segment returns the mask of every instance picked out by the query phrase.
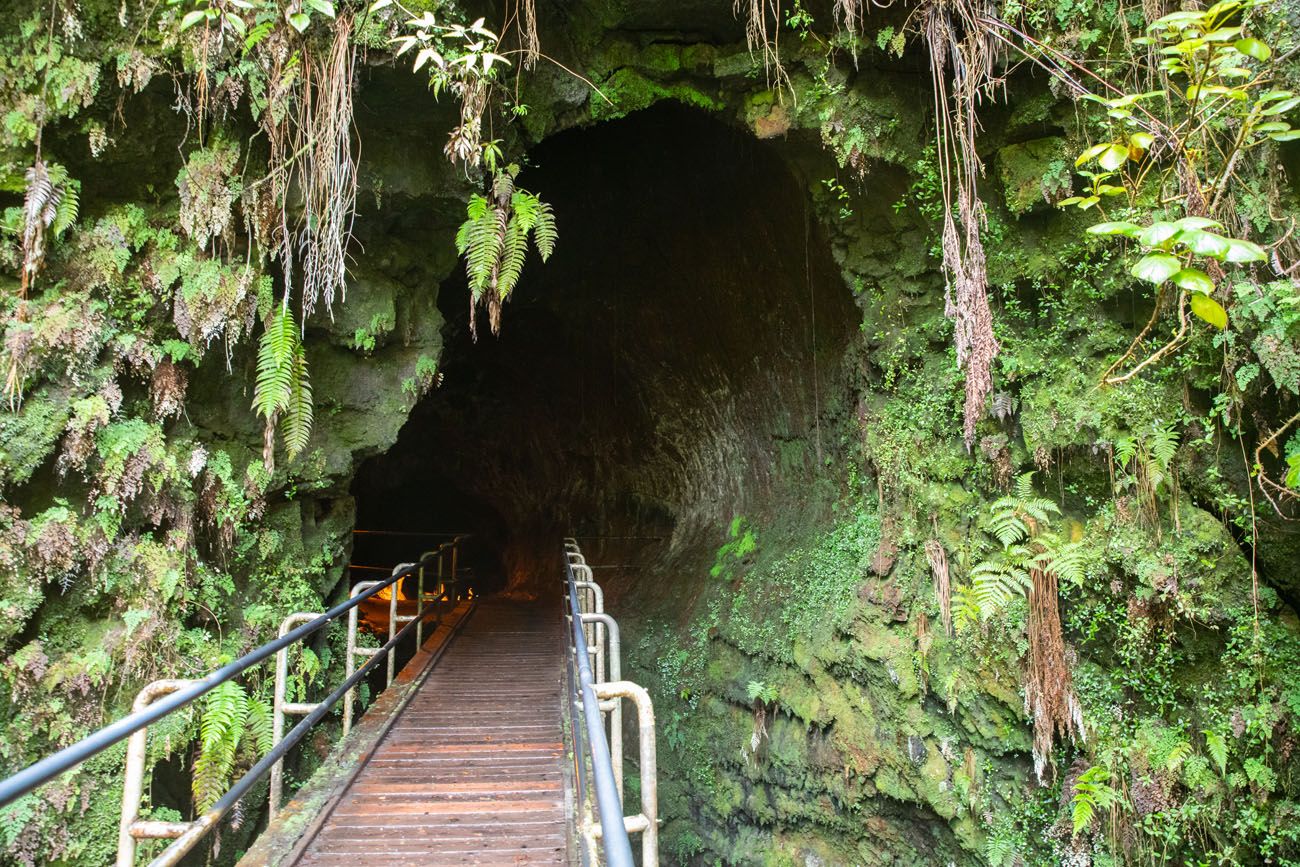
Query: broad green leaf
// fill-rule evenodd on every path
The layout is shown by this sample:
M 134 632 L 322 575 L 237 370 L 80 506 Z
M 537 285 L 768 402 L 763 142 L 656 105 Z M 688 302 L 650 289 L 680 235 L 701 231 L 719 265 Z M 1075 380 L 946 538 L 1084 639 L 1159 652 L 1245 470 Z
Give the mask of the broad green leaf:
M 1182 269 L 1182 265 L 1176 257 L 1166 253 L 1153 253 L 1144 257 L 1132 267 L 1130 273 L 1137 278 L 1157 285 L 1163 283 Z
M 1134 223 L 1122 221 L 1100 223 L 1087 228 L 1086 232 L 1096 235 L 1122 235 L 1133 238 L 1138 236 L 1142 231 L 1142 227 Z
M 1083 210 L 1087 210 L 1095 206 L 1100 200 L 1098 196 L 1090 196 L 1082 198 L 1078 205 L 1079 209 Z
M 1210 257 L 1222 261 L 1227 255 L 1230 249 L 1230 244 L 1228 239 L 1215 234 L 1194 229 L 1190 229 L 1181 232 L 1177 241 L 1197 255 Z
M 1193 293 L 1190 297 L 1190 306 L 1193 313 L 1203 320 L 1220 330 L 1224 330 L 1228 324 L 1227 314 L 1220 304 L 1208 295 L 1197 293 Z
M 1272 53 L 1269 46 L 1257 39 L 1251 38 L 1243 38 L 1237 40 L 1234 44 L 1234 48 L 1241 53 L 1251 57 L 1262 62 L 1268 60 Z
M 299 12 L 286 15 L 289 24 L 300 33 L 305 31 L 310 24 L 310 17 L 305 13 Z
M 1215 220 L 1209 218 L 1196 216 L 1188 216 L 1175 221 L 1175 225 L 1181 230 L 1192 229 L 1199 230 L 1215 228 L 1222 228 L 1222 224 Z
M 1300 138 L 1300 130 L 1290 130 L 1283 132 L 1273 133 L 1269 136 L 1272 140 L 1281 142 L 1284 141 L 1291 141 Z
M 1208 42 L 1225 42 L 1241 35 L 1241 27 L 1223 27 L 1214 30 L 1205 34 L 1203 38 Z
M 1258 133 L 1265 133 L 1269 134 L 1279 132 L 1285 132 L 1291 128 L 1289 123 L 1285 121 L 1269 121 L 1271 122 L 1262 123 L 1254 127 L 1254 131 Z
M 1196 22 L 1200 20 L 1203 13 L 1196 11 L 1185 10 L 1171 13 L 1158 19 L 1150 25 L 1148 29 L 1154 29 L 1160 27 L 1167 27 L 1174 25 Z
M 1095 158 L 1110 147 L 1111 143 L 1102 143 L 1090 147 L 1081 153 L 1075 162 L 1075 166 L 1079 167 Z
M 1275 101 L 1292 97 L 1294 93 L 1288 90 L 1273 90 L 1265 93 L 1258 97 L 1258 101 L 1262 103 Z
M 1226 262 L 1245 263 L 1267 260 L 1267 256 L 1263 248 L 1258 245 L 1248 241 L 1237 239 L 1228 239 L 1229 249 L 1225 257 Z
M 1293 109 L 1300 104 L 1300 97 L 1290 97 L 1274 104 L 1261 111 L 1261 115 L 1270 116 L 1285 113 Z
M 1125 187 L 1107 184 L 1099 184 L 1095 191 L 1097 194 L 1111 197 L 1126 194 L 1127 190 Z
M 379 11 L 393 4 L 393 0 L 376 0 L 370 6 L 368 12 L 373 13 Z
M 1098 161 L 1100 166 L 1109 171 L 1113 171 L 1119 169 L 1127 161 L 1129 153 L 1128 148 L 1123 145 L 1111 143 L 1106 148 L 1101 154 Z
M 237 15 L 233 13 L 227 13 L 222 16 L 222 20 L 238 35 L 242 37 L 246 35 L 247 29 L 245 22 Z
M 1197 293 L 1208 294 L 1214 291 L 1214 282 L 1205 272 L 1195 268 L 1184 268 L 1172 276 L 1172 281 L 1181 288 Z
M 1132 148 L 1143 151 L 1149 150 L 1155 141 L 1154 136 L 1148 133 L 1142 132 L 1131 134 L 1129 141 Z
M 188 13 L 182 18 L 181 25 L 181 30 L 183 31 L 188 29 L 206 18 L 206 10 L 194 10 Z
M 1178 234 L 1179 230 L 1178 226 L 1173 223 L 1162 221 L 1156 221 L 1142 231 L 1138 238 L 1141 243 L 1150 247 L 1160 247 Z
M 1220 0 L 1203 13 L 1205 22 L 1210 22 L 1236 11 L 1242 6 L 1242 0 Z

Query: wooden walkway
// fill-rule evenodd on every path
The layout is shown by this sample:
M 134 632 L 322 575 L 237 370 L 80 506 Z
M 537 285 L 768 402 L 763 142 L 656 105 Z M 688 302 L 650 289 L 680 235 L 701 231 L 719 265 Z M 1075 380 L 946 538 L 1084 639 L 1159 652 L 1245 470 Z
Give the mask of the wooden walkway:
M 372 865 L 379 867 L 454 865 L 568 865 L 565 760 L 561 711 L 564 643 L 561 622 L 553 607 L 489 599 L 482 602 L 336 805 L 297 863 L 325 867 Z

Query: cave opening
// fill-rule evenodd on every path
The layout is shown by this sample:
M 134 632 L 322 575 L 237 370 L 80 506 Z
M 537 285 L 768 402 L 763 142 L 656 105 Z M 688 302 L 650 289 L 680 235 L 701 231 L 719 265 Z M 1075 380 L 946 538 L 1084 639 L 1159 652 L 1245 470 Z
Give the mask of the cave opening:
M 422 533 L 472 532 L 468 580 L 479 594 L 507 589 L 535 596 L 557 588 L 551 566 L 560 537 L 571 534 L 601 544 L 602 560 L 629 562 L 644 558 L 672 534 L 726 521 L 781 486 L 795 488 L 812 477 L 836 447 L 829 420 L 844 404 L 844 348 L 859 318 L 810 203 L 808 169 L 799 154 L 825 162 L 817 142 L 763 142 L 696 109 L 660 105 L 602 125 L 559 133 L 535 147 L 517 183 L 554 205 L 560 235 L 555 254 L 544 265 L 533 253 L 494 337 L 482 316 L 477 341 L 470 335 L 468 286 L 461 270 L 442 283 L 437 304 L 447 321 L 439 384 L 414 407 L 393 448 L 361 465 L 353 485 L 359 529 Z M 409 535 L 358 535 L 352 562 L 380 567 L 415 558 L 424 540 Z

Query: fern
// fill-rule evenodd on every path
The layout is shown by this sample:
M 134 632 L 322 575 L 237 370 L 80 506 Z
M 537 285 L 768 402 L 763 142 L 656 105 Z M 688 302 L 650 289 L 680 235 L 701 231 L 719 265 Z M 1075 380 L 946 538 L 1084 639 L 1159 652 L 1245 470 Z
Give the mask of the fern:
M 538 215 L 537 222 L 534 232 L 534 240 L 542 260 L 546 262 L 553 252 L 558 236 L 555 219 L 550 205 L 538 199 Z
M 971 596 L 979 611 L 981 619 L 986 619 L 1013 599 L 1025 595 L 1032 583 L 1030 575 L 1024 565 L 1032 557 L 1024 546 L 1017 545 L 1010 547 L 993 559 L 979 563 L 971 571 Z
M 989 837 L 986 843 L 985 850 L 986 857 L 992 867 L 1008 867 L 1016 862 L 1018 855 L 1016 841 L 1008 836 L 996 835 Z
M 1201 733 L 1205 736 L 1208 751 L 1219 769 L 1220 775 L 1226 773 L 1227 751 L 1226 739 L 1222 735 L 1210 730 L 1205 730 Z
M 271 425 L 280 412 L 288 405 L 292 384 L 295 349 L 298 342 L 298 330 L 291 311 L 281 305 L 272 312 L 266 323 L 259 346 L 256 382 L 252 408 Z
M 271 447 L 275 426 L 283 420 L 283 433 L 287 455 L 291 461 L 307 446 L 314 419 L 312 393 L 305 350 L 292 312 L 283 304 L 277 307 L 268 318 L 259 346 L 253 410 L 266 421 L 267 441 L 264 457 L 268 467 L 272 464 Z
M 1073 835 L 1077 836 L 1083 831 L 1092 825 L 1097 812 L 1124 803 L 1121 794 L 1109 784 L 1111 774 L 1104 766 L 1094 766 L 1081 773 L 1074 782 L 1075 791 L 1071 801 L 1072 809 Z
M 1052 501 L 1038 496 L 1033 487 L 1033 473 L 1025 473 L 1018 477 L 1013 493 L 993 502 L 983 528 L 1000 543 L 1001 549 L 971 569 L 971 584 L 962 603 L 967 606 L 965 617 L 958 620 L 959 625 L 972 622 L 971 610 L 978 611 L 980 620 L 986 619 L 1013 599 L 1024 596 L 1032 586 L 1032 571 L 1049 572 L 1062 580 L 1077 584 L 1084 579 L 1086 550 L 1081 543 L 1063 543 L 1049 529 L 1051 520 L 1060 514 L 1060 508 Z
M 248 735 L 251 737 L 259 755 L 266 755 L 273 747 L 273 718 L 271 709 L 266 702 L 256 698 L 249 698 L 247 704 L 248 709 L 247 722 Z
M 205 695 L 200 726 L 199 754 L 194 763 L 192 789 L 197 810 L 204 813 L 226 792 L 249 714 L 249 699 L 242 686 L 234 681 L 226 681 Z
M 1179 741 L 1170 751 L 1164 762 L 1165 767 L 1167 770 L 1176 772 L 1182 765 L 1187 758 L 1192 755 L 1193 748 L 1190 742 L 1184 741 Z
M 464 257 L 473 308 L 483 304 L 488 309 L 495 334 L 501 304 L 507 300 L 516 288 L 526 261 L 530 236 L 544 262 L 552 255 L 557 238 L 555 221 L 550 207 L 535 194 L 516 188 L 513 181 L 520 168 L 512 164 L 494 175 L 491 197 L 477 194 L 471 196 L 466 207 L 466 218 L 457 231 L 455 241 L 458 254 Z M 475 328 L 472 316 L 471 329 Z
M 312 392 L 304 347 L 299 342 L 294 355 L 288 402 L 285 408 L 283 434 L 287 456 L 291 460 L 297 457 L 305 448 L 308 443 L 314 419 Z
M 964 585 L 959 585 L 953 590 L 952 599 L 952 614 L 954 625 L 957 631 L 963 631 L 966 627 L 976 624 L 982 619 L 980 606 L 971 587 Z

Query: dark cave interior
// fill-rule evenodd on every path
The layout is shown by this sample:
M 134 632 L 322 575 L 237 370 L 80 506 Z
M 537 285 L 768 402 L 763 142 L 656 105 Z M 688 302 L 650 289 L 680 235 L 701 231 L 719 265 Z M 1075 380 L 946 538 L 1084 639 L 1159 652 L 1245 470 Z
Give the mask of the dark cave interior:
M 438 306 L 447 320 L 440 385 L 415 406 L 394 447 L 360 466 L 352 491 L 357 500 L 357 527 L 417 533 L 463 531 L 477 537 L 468 560 L 479 593 L 508 588 L 537 593 L 536 568 L 566 534 L 653 542 L 685 521 L 727 519 L 746 502 L 814 469 L 824 447 L 820 428 L 842 380 L 841 357 L 856 315 L 821 228 L 810 215 L 809 198 L 788 144 L 761 142 L 696 110 L 665 104 L 604 125 L 557 134 L 533 150 L 517 184 L 540 195 L 556 209 L 560 238 L 554 256 L 545 265 L 532 253 L 517 291 L 505 306 L 501 334 L 492 336 L 482 316 L 477 341 L 469 333 L 467 280 L 459 270 L 440 287 Z M 417 556 L 418 537 L 358 537 L 354 562 L 385 566 Z M 810 445 L 791 461 L 789 443 Z

